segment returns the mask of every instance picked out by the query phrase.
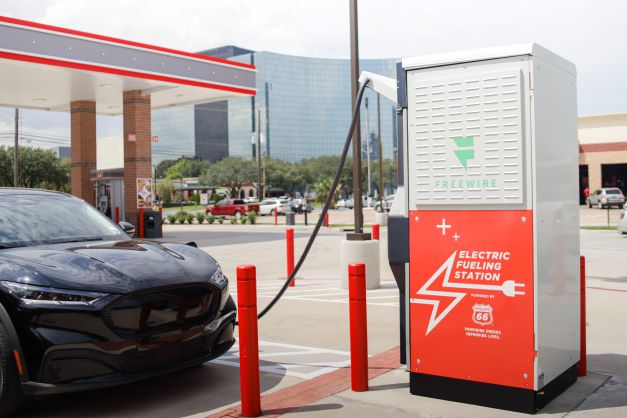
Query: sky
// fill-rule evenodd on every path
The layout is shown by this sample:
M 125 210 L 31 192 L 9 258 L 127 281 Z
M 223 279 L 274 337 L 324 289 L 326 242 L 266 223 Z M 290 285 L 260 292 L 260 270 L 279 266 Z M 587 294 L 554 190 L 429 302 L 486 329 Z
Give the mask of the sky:
M 503 0 L 359 0 L 359 49 L 361 58 L 397 58 L 518 43 L 537 42 L 576 64 L 578 73 L 578 107 L 580 115 L 622 112 L 627 112 L 627 0 L 527 0 L 523 1 Z M 100 0 L 0 0 L 0 15 L 14 17 L 188 51 L 196 51 L 223 45 L 231 44 L 254 50 L 263 50 L 295 55 L 338 58 L 349 58 L 349 0 Z M 25 130 L 69 138 L 69 114 L 24 110 L 22 121 Z M 13 110 L 0 108 L 0 144 L 3 132 L 12 131 Z M 104 119 L 98 136 L 112 136 L 119 130 L 119 123 Z

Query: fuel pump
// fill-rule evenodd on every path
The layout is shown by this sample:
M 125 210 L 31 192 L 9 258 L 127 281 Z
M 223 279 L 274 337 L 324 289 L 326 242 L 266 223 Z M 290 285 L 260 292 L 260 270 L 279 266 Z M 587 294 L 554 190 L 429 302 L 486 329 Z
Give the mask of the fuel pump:
M 107 170 L 95 170 L 91 173 L 96 196 L 96 207 L 106 216 L 115 222 L 119 222 L 120 220 L 124 220 L 124 183 L 123 179 L 124 174 L 122 169 L 111 169 Z M 116 219 L 116 214 L 120 218 Z
M 412 394 L 533 413 L 576 381 L 579 353 L 579 217 L 577 197 L 578 159 L 576 93 L 576 70 L 573 64 L 535 43 L 517 46 L 404 59 L 397 69 L 397 106 L 399 141 L 399 188 L 389 216 L 389 261 L 401 292 L 407 366 Z

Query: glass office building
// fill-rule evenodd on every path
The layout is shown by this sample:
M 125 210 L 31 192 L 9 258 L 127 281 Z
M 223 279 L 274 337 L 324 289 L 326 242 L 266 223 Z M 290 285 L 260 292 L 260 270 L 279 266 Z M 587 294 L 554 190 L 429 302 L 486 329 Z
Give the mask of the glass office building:
M 216 103 L 155 111 L 153 115 L 153 133 L 159 136 L 159 145 L 154 147 L 153 160 L 157 162 L 166 158 L 175 158 L 177 152 L 191 153 L 200 158 L 212 161 L 218 160 L 227 155 L 244 158 L 253 158 L 256 152 L 251 139 L 259 124 L 264 138 L 263 153 L 269 157 L 294 162 L 323 155 L 339 155 L 349 126 L 351 114 L 350 83 L 350 60 L 303 57 L 266 52 L 256 52 L 230 46 L 204 51 L 200 53 L 254 64 L 257 68 L 257 96 L 252 98 L 238 98 Z M 384 158 L 393 158 L 396 146 L 395 117 L 395 104 L 381 96 L 380 102 L 381 134 Z M 371 148 L 371 158 L 377 158 L 377 100 L 375 92 L 367 91 L 364 97 L 368 99 L 368 119 L 362 101 L 361 126 L 365 157 L 366 125 L 369 120 Z M 374 59 L 360 61 L 360 69 L 392 77 L 396 75 L 396 59 Z M 182 122 L 187 123 L 185 127 L 179 126 Z

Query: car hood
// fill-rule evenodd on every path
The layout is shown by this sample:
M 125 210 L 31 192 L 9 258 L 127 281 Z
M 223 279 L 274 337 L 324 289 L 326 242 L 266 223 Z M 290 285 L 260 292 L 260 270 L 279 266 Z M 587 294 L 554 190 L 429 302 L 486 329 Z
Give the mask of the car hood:
M 168 285 L 207 281 L 219 267 L 215 260 L 202 251 L 188 245 L 149 242 L 145 241 L 117 241 L 119 242 L 77 243 L 45 246 L 17 248 L 0 251 L 0 280 L 10 281 L 59 288 L 111 293 L 125 293 L 148 288 Z

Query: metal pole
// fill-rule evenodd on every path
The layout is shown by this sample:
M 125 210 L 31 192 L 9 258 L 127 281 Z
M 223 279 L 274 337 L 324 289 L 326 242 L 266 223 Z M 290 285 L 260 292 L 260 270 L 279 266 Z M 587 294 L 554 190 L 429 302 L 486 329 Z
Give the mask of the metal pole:
M 14 144 L 14 168 L 13 166 L 14 174 L 14 187 L 19 187 L 19 158 L 18 154 L 19 150 L 18 151 L 19 125 L 19 109 L 15 107 L 15 115 Z
M 365 100 L 366 120 L 366 143 L 367 165 L 367 193 L 366 206 L 370 208 L 371 190 L 371 180 L 370 157 L 370 137 L 369 116 L 368 103 L 368 99 L 366 96 Z
M 383 212 L 384 187 L 383 168 L 382 146 L 381 131 L 381 124 L 380 101 L 380 94 L 377 94 L 377 129 L 378 149 L 379 171 L 379 189 L 380 207 Z
M 183 209 L 183 202 L 182 198 L 183 194 L 183 179 L 181 176 L 180 181 L 179 197 L 180 203 L 180 210 L 182 213 Z
M 258 109 L 257 122 L 257 161 L 258 181 L 257 185 L 258 199 L 263 200 L 262 172 L 261 165 L 261 114 L 260 109 Z
M 352 142 L 353 152 L 353 180 L 354 202 L 354 213 L 355 233 L 351 236 L 355 239 L 363 239 L 363 217 L 361 195 L 361 145 L 360 120 L 359 113 L 357 113 L 357 123 L 354 130 Z M 358 36 L 358 15 L 357 0 L 349 0 L 350 12 L 350 39 L 351 61 L 351 102 L 354 106 L 357 97 L 358 89 L 359 67 Z

